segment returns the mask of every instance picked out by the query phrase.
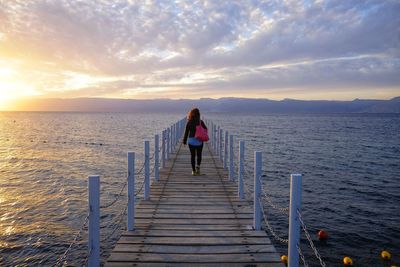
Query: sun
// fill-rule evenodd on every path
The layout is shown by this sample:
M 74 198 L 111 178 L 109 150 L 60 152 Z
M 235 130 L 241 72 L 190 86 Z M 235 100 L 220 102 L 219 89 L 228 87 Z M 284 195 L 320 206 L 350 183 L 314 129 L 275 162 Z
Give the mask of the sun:
M 27 83 L 17 75 L 14 70 L 6 68 L 0 68 L 0 110 L 13 110 L 12 103 L 13 101 L 23 97 L 28 97 L 38 95 L 36 88 L 32 85 Z

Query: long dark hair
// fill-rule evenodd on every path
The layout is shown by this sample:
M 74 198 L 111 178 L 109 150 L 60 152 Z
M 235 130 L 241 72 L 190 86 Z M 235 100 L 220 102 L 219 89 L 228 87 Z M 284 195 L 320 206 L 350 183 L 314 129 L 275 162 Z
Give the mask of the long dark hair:
M 188 119 L 189 121 L 193 121 L 199 123 L 200 121 L 200 112 L 198 108 L 193 108 L 188 114 Z

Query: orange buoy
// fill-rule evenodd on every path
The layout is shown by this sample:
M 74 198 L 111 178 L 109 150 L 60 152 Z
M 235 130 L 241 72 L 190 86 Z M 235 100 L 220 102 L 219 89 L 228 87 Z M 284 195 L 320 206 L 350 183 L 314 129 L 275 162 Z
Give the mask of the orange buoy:
M 288 257 L 286 255 L 282 255 L 281 257 L 281 261 L 286 265 L 288 264 Z
M 317 233 L 317 235 L 319 240 L 324 240 L 328 239 L 328 233 L 322 229 Z
M 346 256 L 345 258 L 344 256 L 343 262 L 345 266 L 353 266 L 353 262 L 351 258 Z
M 391 259 L 391 255 L 388 251 L 384 250 L 381 252 L 381 258 L 386 261 L 390 260 Z

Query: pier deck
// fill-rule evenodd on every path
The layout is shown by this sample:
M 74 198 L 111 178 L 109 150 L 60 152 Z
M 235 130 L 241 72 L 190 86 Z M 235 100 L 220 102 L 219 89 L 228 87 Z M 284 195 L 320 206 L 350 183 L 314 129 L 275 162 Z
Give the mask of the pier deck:
M 218 157 L 212 154 L 209 144 L 205 143 L 203 151 L 203 158 L 200 176 L 191 176 L 189 149 L 180 144 L 170 158 L 166 167 L 160 171 L 160 181 L 152 184 L 150 200 L 142 200 L 136 207 L 135 232 L 124 231 L 105 265 L 109 267 L 130 266 L 255 266 L 283 267 L 278 254 L 264 231 L 253 231 L 252 226 L 252 203 L 245 200 L 239 200 L 237 192 L 237 184 L 229 181 L 227 171 L 223 169 Z

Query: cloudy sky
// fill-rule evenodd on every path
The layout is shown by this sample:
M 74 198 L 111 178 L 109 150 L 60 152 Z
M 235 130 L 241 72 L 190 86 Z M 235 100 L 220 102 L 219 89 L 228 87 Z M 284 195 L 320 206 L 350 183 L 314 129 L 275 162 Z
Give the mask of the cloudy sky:
M 400 0 L 333 0 L 329 1 L 311 0 L 298 1 L 280 0 L 275 1 L 249 0 L 176 1 L 168 0 L 129 1 L 55 0 L 50 1 L 0 0 L 0 98 L 24 97 L 59 97 L 63 98 L 80 97 L 145 98 L 189 98 L 234 96 L 239 97 L 255 97 L 275 99 L 291 98 L 302 99 L 343 99 L 366 98 L 387 99 L 400 95 Z

